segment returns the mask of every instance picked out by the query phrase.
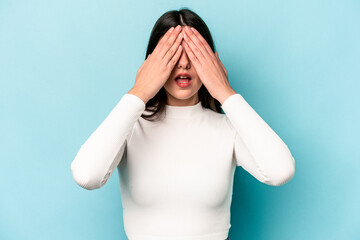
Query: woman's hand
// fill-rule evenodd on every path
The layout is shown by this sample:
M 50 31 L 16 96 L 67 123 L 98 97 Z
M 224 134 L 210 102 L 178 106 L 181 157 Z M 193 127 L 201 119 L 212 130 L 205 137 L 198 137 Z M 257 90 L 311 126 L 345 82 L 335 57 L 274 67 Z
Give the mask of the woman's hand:
M 225 68 L 218 56 L 218 53 L 214 54 L 211 48 L 206 41 L 196 29 L 185 26 L 184 37 L 185 42 L 184 46 L 186 51 L 200 79 L 207 89 L 212 96 L 216 99 L 222 104 L 228 97 L 236 93 L 231 87 L 228 80 L 227 70 Z
M 148 55 L 147 59 L 143 63 L 140 67 L 137 72 L 135 83 L 133 88 L 128 92 L 137 96 L 143 100 L 145 104 L 149 100 L 154 97 L 161 88 L 167 81 L 182 52 L 182 48 L 180 44 L 183 38 L 183 33 L 179 34 L 182 28 L 178 24 L 177 28 L 172 27 L 167 31 L 159 41 L 156 47 L 152 53 Z

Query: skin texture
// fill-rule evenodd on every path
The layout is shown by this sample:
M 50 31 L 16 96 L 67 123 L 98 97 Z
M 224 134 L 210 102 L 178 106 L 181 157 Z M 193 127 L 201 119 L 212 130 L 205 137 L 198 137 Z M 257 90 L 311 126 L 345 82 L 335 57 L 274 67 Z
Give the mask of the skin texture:
M 146 59 L 137 71 L 135 83 L 132 89 L 130 89 L 129 93 L 137 96 L 142 99 L 146 104 L 149 99 L 153 98 L 164 85 L 169 78 L 170 75 L 179 59 L 182 49 L 180 44 L 182 39 L 180 33 L 181 27 L 179 26 L 176 28 L 171 28 L 164 34 L 151 54 L 148 55 Z
M 197 74 L 196 70 L 192 64 L 184 48 L 185 43 L 183 39 L 180 44 L 183 49 L 179 59 L 171 73 L 170 77 L 164 85 L 168 100 L 167 104 L 174 106 L 187 106 L 194 105 L 199 102 L 198 91 L 202 85 L 202 83 Z M 177 85 L 175 81 L 175 77 L 180 73 L 187 73 L 191 75 L 192 81 L 190 87 L 182 88 Z M 184 31 L 184 27 L 182 27 L 181 33 L 183 37 Z
M 219 58 L 218 53 L 214 53 L 206 41 L 197 30 L 188 26 L 183 26 L 181 31 L 183 38 L 180 44 L 183 48 L 181 55 L 164 87 L 167 93 L 168 99 L 168 105 L 181 106 L 188 106 L 198 103 L 198 91 L 203 84 L 204 84 L 210 94 L 222 104 L 228 97 L 236 93 L 231 87 L 228 78 L 227 71 Z M 190 74 L 192 78 L 192 82 L 190 86 L 186 88 L 182 88 L 178 87 L 174 79 L 179 72 L 186 72 Z
M 173 27 L 169 29 L 159 41 L 156 47 L 143 63 L 138 70 L 134 86 L 129 92 L 141 98 L 145 103 L 154 96 L 164 86 L 168 99 L 167 105 L 180 106 L 188 106 L 193 105 L 199 102 L 198 91 L 203 84 L 212 96 L 222 104 L 228 97 L 236 93 L 231 87 L 229 83 L 226 69 L 219 59 L 218 53 L 214 54 L 205 39 L 194 29 L 187 26 L 182 26 L 178 25 L 175 29 Z M 186 88 L 182 88 L 178 87 L 175 81 L 175 76 L 181 72 L 186 72 L 190 74 L 192 78 L 192 82 L 190 86 Z

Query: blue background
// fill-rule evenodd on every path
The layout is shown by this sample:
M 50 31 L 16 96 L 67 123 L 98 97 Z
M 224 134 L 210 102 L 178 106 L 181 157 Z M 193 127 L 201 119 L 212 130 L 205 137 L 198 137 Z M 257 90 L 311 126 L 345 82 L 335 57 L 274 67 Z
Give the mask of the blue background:
M 291 181 L 280 187 L 268 186 L 258 181 L 240 167 L 236 171 L 232 206 L 230 238 L 251 240 L 360 239 L 360 203 L 359 176 L 360 158 L 358 148 L 360 106 L 359 92 L 360 46 L 360 5 L 359 1 L 171 1 L 87 1 L 83 0 L 21 1 L 0 0 L 0 147 L 0 189 L 0 240 L 31 239 L 73 240 L 126 239 L 123 227 L 118 175 L 116 170 L 105 187 L 92 191 L 80 188 L 72 178 L 70 165 L 81 145 L 110 112 L 123 95 L 133 86 L 137 70 L 143 62 L 150 33 L 156 20 L 166 11 L 187 7 L 199 14 L 210 28 L 220 57 L 228 71 L 231 85 L 279 135 L 289 147 L 296 161 L 296 173 Z

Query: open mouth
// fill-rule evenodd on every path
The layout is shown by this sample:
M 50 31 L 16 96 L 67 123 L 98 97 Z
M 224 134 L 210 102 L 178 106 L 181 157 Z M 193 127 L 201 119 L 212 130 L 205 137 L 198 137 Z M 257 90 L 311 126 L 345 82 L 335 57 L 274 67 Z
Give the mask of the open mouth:
M 191 76 L 187 73 L 180 73 L 175 77 L 175 81 L 179 82 L 180 83 L 187 83 L 191 81 Z
M 175 79 L 176 83 L 179 87 L 184 88 L 190 86 L 191 82 L 191 76 L 188 74 L 179 74 Z
M 191 79 L 189 78 L 176 78 L 175 81 L 179 83 L 187 83 L 191 81 Z

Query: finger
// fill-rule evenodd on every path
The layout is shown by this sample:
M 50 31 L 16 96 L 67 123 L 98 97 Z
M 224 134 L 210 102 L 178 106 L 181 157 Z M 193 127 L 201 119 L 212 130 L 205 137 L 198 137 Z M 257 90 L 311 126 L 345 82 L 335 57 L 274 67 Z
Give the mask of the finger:
M 192 50 L 186 42 L 184 42 L 184 47 L 189 58 L 192 63 L 194 64 L 195 68 L 195 69 L 200 67 L 201 65 L 201 64 L 199 60 L 195 54 L 194 54 Z
M 167 32 L 163 35 L 157 44 L 157 45 L 153 51 L 153 53 L 157 53 L 156 54 L 161 51 L 162 45 L 168 38 L 170 36 L 174 29 L 174 27 L 170 27 L 172 28 L 169 28 Z
M 227 70 L 225 68 L 218 55 L 218 52 L 216 52 L 216 54 L 218 61 L 226 74 L 227 76 Z
M 207 42 L 202 36 L 195 28 L 191 27 L 190 29 L 191 29 L 193 33 L 202 44 L 206 50 L 209 55 L 212 56 L 214 55 L 213 51 Z
M 194 60 L 200 62 L 205 62 L 205 60 L 206 60 L 204 56 L 201 52 L 200 50 L 189 37 L 185 32 L 184 35 L 184 41 L 188 47 L 188 49 L 190 49 L 192 54 L 195 56 Z
M 205 60 L 205 56 L 203 52 L 204 50 L 205 49 L 201 50 L 203 46 L 202 45 L 200 42 L 196 43 L 195 44 L 196 38 L 192 33 L 192 38 L 189 34 L 189 33 L 190 32 L 185 30 L 184 35 L 184 39 L 185 41 L 191 49 L 192 51 L 199 60 L 199 61 L 203 61 Z M 198 44 L 200 43 L 201 45 Z
M 177 52 L 178 48 L 180 45 L 183 39 L 183 35 L 181 32 L 177 37 L 175 42 L 172 46 L 166 53 L 163 59 L 166 64 L 170 63 L 169 62 Z
M 176 64 L 178 61 L 180 56 L 181 56 L 183 49 L 181 45 L 179 45 L 175 54 L 168 63 L 168 65 L 172 70 L 173 68 Z
M 161 43 L 161 50 L 159 52 L 159 56 L 162 60 L 164 57 L 173 45 L 177 38 L 181 30 L 182 29 L 180 25 L 178 25 L 165 41 Z M 173 51 L 172 53 L 171 56 L 175 53 Z

